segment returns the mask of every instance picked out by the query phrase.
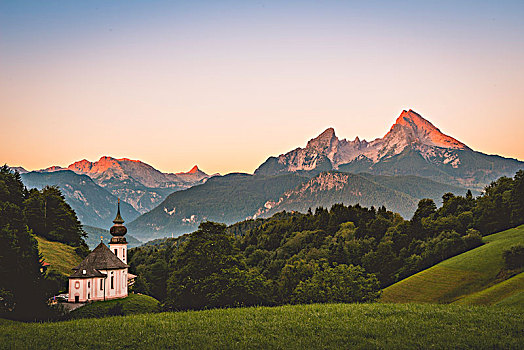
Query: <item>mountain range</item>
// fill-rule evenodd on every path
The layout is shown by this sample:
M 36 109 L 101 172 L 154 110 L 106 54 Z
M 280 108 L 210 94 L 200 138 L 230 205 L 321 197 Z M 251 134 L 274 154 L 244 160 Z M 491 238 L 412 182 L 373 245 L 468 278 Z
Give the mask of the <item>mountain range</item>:
M 257 193 L 256 199 L 242 206 L 242 211 L 237 211 L 238 202 L 246 202 L 246 192 L 236 190 L 238 184 L 232 179 L 216 179 L 190 189 L 172 194 L 154 210 L 139 217 L 129 225 L 138 238 L 145 240 L 166 235 L 176 235 L 194 230 L 202 220 L 214 220 L 230 224 L 245 217 L 266 217 L 283 210 L 305 211 L 318 206 L 328 207 L 336 203 L 355 204 L 378 207 L 383 205 L 407 218 L 413 214 L 420 198 L 432 198 L 438 205 L 443 194 L 447 192 L 464 195 L 469 188 L 475 196 L 492 181 L 502 176 L 512 176 L 519 169 L 524 169 L 524 162 L 512 159 L 476 152 L 460 141 L 443 133 L 436 127 L 413 110 L 403 111 L 385 136 L 369 142 L 358 138 L 352 141 L 338 139 L 333 128 L 329 128 L 307 143 L 305 148 L 298 148 L 277 157 L 270 157 L 258 167 L 253 176 L 244 174 L 243 183 L 249 194 Z M 277 183 L 284 174 L 295 175 L 295 187 L 272 187 L 274 199 L 265 196 L 263 191 Z
M 270 157 L 251 174 L 208 175 L 195 167 L 187 173 L 163 173 L 142 161 L 104 157 L 95 162 L 84 160 L 73 163 L 66 168 L 52 167 L 28 173 L 22 168 L 17 168 L 27 186 L 41 187 L 46 184 L 55 184 L 61 187 L 68 202 L 78 214 L 83 224 L 99 227 L 110 227 L 111 213 L 117 196 L 124 200 L 123 213 L 130 233 L 142 241 L 190 232 L 197 228 L 199 223 L 207 219 L 230 224 L 248 218 L 266 217 L 283 210 L 302 211 L 319 206 L 328 207 L 336 203 L 383 206 L 408 218 L 412 215 L 420 198 L 431 198 L 438 204 L 443 193 L 465 194 L 468 188 L 476 195 L 492 181 L 502 176 L 513 176 L 516 171 L 524 168 L 524 161 L 476 152 L 459 140 L 445 134 L 413 110 L 402 112 L 385 136 L 371 141 L 338 139 L 333 128 L 329 128 L 308 142 L 304 148 L 299 147 L 284 154 Z
M 67 202 L 76 212 L 81 222 L 85 225 L 104 228 L 109 228 L 114 218 L 117 198 L 122 198 L 122 214 L 129 223 L 141 214 L 151 210 L 169 194 L 204 182 L 210 177 L 195 166 L 188 173 L 164 173 L 141 161 L 124 158 L 120 159 L 105 156 L 94 162 L 83 160 L 74 163 L 65 168 L 58 166 L 53 166 L 43 169 L 29 172 L 21 166 L 11 168 L 19 172 L 25 185 L 30 188 L 35 187 L 40 189 L 47 185 L 59 186 Z
M 209 176 L 195 166 L 188 173 L 164 173 L 143 162 L 126 158 L 117 159 L 103 155 L 97 162 L 91 162 L 85 159 L 74 163 L 65 168 L 54 166 L 38 171 L 41 172 L 53 172 L 65 170 L 70 170 L 78 174 L 83 174 L 92 178 L 96 183 L 124 201 L 132 205 L 141 214 L 153 209 L 158 204 L 169 194 L 175 191 L 182 190 L 204 182 Z
M 315 174 L 323 171 L 336 170 L 353 173 L 365 172 L 380 175 L 414 175 L 429 178 L 436 181 L 473 189 L 481 190 L 492 181 L 502 176 L 511 176 L 519 169 L 523 169 L 524 162 L 474 151 L 463 143 L 443 133 L 431 123 L 412 110 L 404 110 L 385 136 L 369 142 L 358 138 L 352 141 L 340 140 L 335 134 L 334 128 L 329 128 L 315 138 L 309 141 L 305 148 L 298 148 L 277 157 L 270 157 L 256 170 L 254 174 L 271 175 L 293 172 L 311 173 Z

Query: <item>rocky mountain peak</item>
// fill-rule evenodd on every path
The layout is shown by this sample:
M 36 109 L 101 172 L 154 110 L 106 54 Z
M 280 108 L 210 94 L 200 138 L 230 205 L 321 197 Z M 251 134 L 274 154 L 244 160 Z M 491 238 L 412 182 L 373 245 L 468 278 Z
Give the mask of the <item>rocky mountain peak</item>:
M 394 139 L 398 139 L 397 143 L 401 140 L 408 143 L 420 143 L 429 146 L 457 149 L 467 149 L 468 147 L 461 142 L 443 133 L 429 121 L 425 119 L 418 113 L 410 109 L 409 111 L 404 110 L 397 119 L 395 123 L 391 128 L 384 138 L 385 140 Z
M 75 162 L 68 166 L 68 169 L 74 171 L 74 172 L 85 173 L 89 173 L 93 167 L 93 163 L 87 160 L 88 159 L 83 159 L 83 160 Z
M 354 141 L 348 141 L 344 139 L 338 139 L 333 128 L 328 128 L 318 136 L 310 140 L 305 148 L 297 148 L 287 153 L 279 155 L 277 159 L 271 157 L 257 169 L 254 173 L 267 174 L 273 174 L 285 172 L 306 171 L 314 171 L 318 172 L 328 170 L 360 166 L 359 171 L 367 170 L 375 164 L 409 150 L 416 152 L 426 160 L 434 159 L 434 161 L 456 168 L 460 166 L 461 161 L 456 154 L 451 154 L 456 150 L 470 150 L 465 144 L 443 133 L 430 122 L 414 111 L 410 109 L 402 112 L 386 135 L 369 142 L 356 137 Z
M 329 142 L 336 137 L 334 128 L 330 127 L 331 128 L 328 128 L 318 136 L 310 141 L 315 141 L 320 143 L 324 143 Z
M 188 173 L 191 174 L 193 174 L 199 172 L 200 170 L 196 164 Z
M 308 142 L 306 149 L 314 150 L 320 152 L 325 151 L 330 152 L 332 148 L 336 146 L 339 141 L 335 134 L 334 128 L 330 127 L 323 132 L 318 136 Z
M 433 124 L 425 119 L 420 115 L 414 111 L 410 109 L 409 111 L 404 110 L 396 120 L 395 124 L 391 127 L 391 131 L 392 130 L 399 126 L 407 128 L 417 133 L 430 133 L 432 132 L 441 133 L 439 129 L 434 126 Z

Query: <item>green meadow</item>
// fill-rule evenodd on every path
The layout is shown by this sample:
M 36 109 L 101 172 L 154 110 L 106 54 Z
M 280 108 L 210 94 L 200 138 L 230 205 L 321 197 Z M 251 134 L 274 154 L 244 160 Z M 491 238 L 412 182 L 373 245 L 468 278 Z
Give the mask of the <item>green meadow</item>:
M 522 348 L 524 343 L 524 333 L 522 329 L 522 309 L 507 307 L 413 304 L 313 304 L 305 305 L 273 307 L 258 307 L 136 315 L 66 321 L 53 323 L 22 323 L 7 321 L 0 322 L 0 347 L 8 349 L 71 349 L 182 348 L 217 349 L 232 348 L 315 349 L 372 348 L 387 349 L 428 348 L 445 349 L 468 348 Z
M 38 242 L 38 248 L 45 261 L 50 264 L 49 269 L 59 272 L 61 274 L 68 276 L 73 272 L 72 268 L 78 265 L 83 259 L 75 252 L 75 248 L 69 245 L 63 243 L 50 241 L 40 236 L 33 236 Z

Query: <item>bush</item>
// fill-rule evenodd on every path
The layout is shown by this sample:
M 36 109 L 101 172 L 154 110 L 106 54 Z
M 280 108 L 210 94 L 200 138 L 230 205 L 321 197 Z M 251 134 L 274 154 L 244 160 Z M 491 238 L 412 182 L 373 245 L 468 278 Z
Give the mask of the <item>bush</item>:
M 524 247 L 521 245 L 511 247 L 503 252 L 504 263 L 506 269 L 511 270 L 521 268 L 524 266 Z
M 380 295 L 380 285 L 378 280 L 374 274 L 366 274 L 364 269 L 359 266 L 341 264 L 334 267 L 324 264 L 321 269 L 317 270 L 310 278 L 305 281 L 299 283 L 293 292 L 292 301 L 296 303 L 316 303 L 339 302 L 345 302 L 349 303 L 356 302 L 364 302 L 375 301 Z
M 478 231 L 474 229 L 467 229 L 466 234 L 463 238 L 465 244 L 468 250 L 471 249 L 475 248 L 483 244 L 482 237 L 479 231 Z

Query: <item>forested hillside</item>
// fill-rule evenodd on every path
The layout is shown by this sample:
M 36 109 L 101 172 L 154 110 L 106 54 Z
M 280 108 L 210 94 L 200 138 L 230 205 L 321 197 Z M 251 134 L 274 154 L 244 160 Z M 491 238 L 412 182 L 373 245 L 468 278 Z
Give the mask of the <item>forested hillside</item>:
M 179 234 L 193 231 L 198 228 L 199 223 L 207 220 L 227 223 L 231 224 L 253 216 L 257 209 L 262 206 L 268 200 L 277 200 L 284 192 L 297 186 L 308 179 L 292 173 L 276 177 L 252 176 L 254 175 L 236 173 L 223 176 L 218 176 L 211 178 L 204 184 L 196 186 L 186 190 L 173 193 L 166 198 L 159 206 L 127 225 L 129 231 L 139 239 L 146 240 L 168 236 L 172 233 Z
M 210 222 L 202 224 L 197 232 L 155 245 L 137 248 L 130 251 L 129 260 L 132 272 L 138 274 L 136 289 L 163 301 L 167 309 L 195 309 L 213 306 L 296 303 L 376 300 L 380 289 L 448 258 L 482 245 L 482 236 L 524 223 L 524 171 L 518 171 L 514 178 L 502 178 L 492 183 L 481 196 L 475 199 L 469 190 L 464 197 L 447 193 L 442 198 L 443 204 L 439 209 L 432 199 L 421 200 L 413 217 L 409 221 L 383 207 L 377 209 L 354 206 L 334 205 L 331 209 L 319 208 L 306 214 L 281 212 L 268 219 L 247 220 L 228 227 Z

